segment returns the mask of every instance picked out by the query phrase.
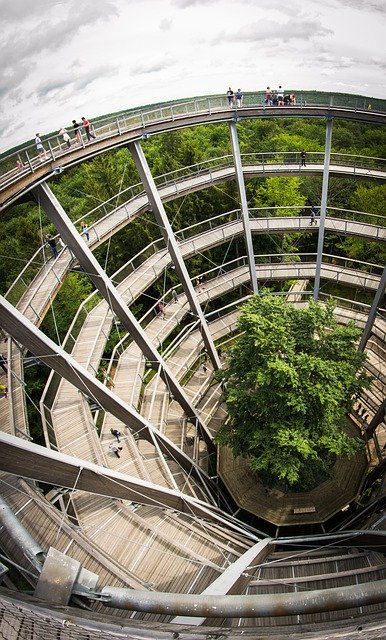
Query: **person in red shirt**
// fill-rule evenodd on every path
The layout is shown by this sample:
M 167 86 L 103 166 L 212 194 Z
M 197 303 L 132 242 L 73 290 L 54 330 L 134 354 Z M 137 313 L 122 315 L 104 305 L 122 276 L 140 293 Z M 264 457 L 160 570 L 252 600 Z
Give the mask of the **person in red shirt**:
M 85 130 L 88 141 L 92 140 L 91 139 L 91 138 L 95 139 L 96 137 L 94 133 L 90 130 L 90 124 L 89 120 L 84 117 L 81 117 L 84 129 Z

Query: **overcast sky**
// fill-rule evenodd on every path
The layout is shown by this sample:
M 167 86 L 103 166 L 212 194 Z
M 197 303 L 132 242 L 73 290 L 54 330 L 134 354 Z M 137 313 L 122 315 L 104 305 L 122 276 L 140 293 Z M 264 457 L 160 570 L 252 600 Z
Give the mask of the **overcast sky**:
M 0 0 L 1 29 L 0 42 L 0 151 L 5 150 L 34 136 L 36 132 L 43 133 L 58 129 L 83 115 L 90 118 L 110 112 L 163 100 L 225 92 L 228 86 L 246 91 L 263 90 L 267 85 L 288 88 L 348 92 L 386 98 L 385 0 L 206 0 Z

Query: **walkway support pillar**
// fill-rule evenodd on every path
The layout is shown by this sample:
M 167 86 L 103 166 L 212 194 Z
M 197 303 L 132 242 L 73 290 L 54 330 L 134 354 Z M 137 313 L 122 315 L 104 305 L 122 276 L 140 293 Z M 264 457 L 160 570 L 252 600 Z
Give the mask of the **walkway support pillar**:
M 332 129 L 333 119 L 327 116 L 326 125 L 325 151 L 322 190 L 322 193 L 320 211 L 319 228 L 316 266 L 314 286 L 314 300 L 318 301 L 319 298 L 322 258 L 323 254 L 325 224 L 327 205 L 328 188 L 329 180 L 329 171 L 331 151 Z
M 252 288 L 254 294 L 258 294 L 258 286 L 255 261 L 248 206 L 245 188 L 244 178 L 240 152 L 236 124 L 235 122 L 230 122 L 229 126 L 236 174 L 236 178 L 240 197 L 241 211 L 244 234 L 248 259 L 248 263 Z
M 386 398 L 381 404 L 373 417 L 371 421 L 365 430 L 365 432 L 367 439 L 372 438 L 378 425 L 386 419 Z
M 32 190 L 34 196 L 58 230 L 62 239 L 76 257 L 86 273 L 135 341 L 153 368 L 160 371 L 160 375 L 171 393 L 183 409 L 186 414 L 201 430 L 207 444 L 212 446 L 212 437 L 193 406 L 176 378 L 171 372 L 163 359 L 112 283 L 76 228 L 69 219 L 61 205 L 46 183 L 42 183 Z
M 379 284 L 378 288 L 373 300 L 368 316 L 367 320 L 359 345 L 358 350 L 363 352 L 372 330 L 376 316 L 377 310 L 380 305 L 385 294 L 386 282 L 386 265 L 385 265 Z
M 198 300 L 190 277 L 181 254 L 179 247 L 162 202 L 142 148 L 139 141 L 135 141 L 129 144 L 129 148 L 146 191 L 152 210 L 164 239 L 167 248 L 173 261 L 176 271 L 179 277 L 186 295 L 191 311 L 196 315 L 199 321 L 199 327 L 205 347 L 215 370 L 221 368 L 221 363 L 207 323 Z

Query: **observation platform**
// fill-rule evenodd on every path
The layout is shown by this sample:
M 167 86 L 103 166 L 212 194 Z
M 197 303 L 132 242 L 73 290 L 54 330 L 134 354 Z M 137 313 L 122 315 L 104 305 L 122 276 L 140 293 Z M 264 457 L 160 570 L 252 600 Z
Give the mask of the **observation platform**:
M 208 442 L 203 440 L 197 425 L 187 421 L 185 413 L 157 371 L 146 379 L 146 361 L 138 344 L 128 334 L 121 339 L 110 361 L 105 384 L 115 397 L 136 408 L 160 438 L 150 441 L 108 409 L 91 410 L 90 396 L 76 386 L 76 371 L 69 377 L 51 376 L 43 401 L 47 446 L 38 453 L 46 458 L 44 466 L 31 459 L 32 443 L 14 445 L 18 455 L 9 456 L 3 467 L 15 475 L 0 474 L 4 494 L 11 508 L 45 551 L 53 544 L 100 576 L 99 587 L 110 585 L 151 592 L 165 590 L 191 595 L 203 593 L 224 577 L 263 534 L 218 508 L 209 483 Z M 149 136 L 196 125 L 241 122 L 245 118 L 339 118 L 371 124 L 385 124 L 386 103 L 357 96 L 338 104 L 338 96 L 314 95 L 291 107 L 262 107 L 261 96 L 247 95 L 243 109 L 229 109 L 224 97 L 200 98 L 95 120 L 96 141 L 65 148 L 57 136 L 44 137 L 48 158 L 41 163 L 32 144 L 0 157 L 0 208 L 29 197 L 31 188 L 96 155 L 143 140 Z M 226 417 L 219 386 L 213 383 L 211 362 L 202 367 L 202 335 L 181 286 L 163 293 L 166 315 L 161 317 L 152 308 L 140 320 L 148 344 L 158 349 L 211 437 Z M 364 454 L 337 462 L 335 478 L 306 494 L 268 492 L 249 474 L 244 460 L 230 458 L 224 449 L 219 461 L 219 471 L 239 506 L 277 525 L 277 536 L 282 526 L 323 523 L 357 496 L 366 460 Z M 248 566 L 236 594 L 277 593 L 315 589 L 382 580 L 386 574 L 383 555 L 354 547 L 363 545 L 349 535 L 349 549 L 331 549 L 331 540 L 323 540 L 327 548 L 308 551 L 293 560 L 281 549 L 257 566 Z M 69 272 L 78 265 L 68 243 L 56 260 L 45 258 L 43 246 L 11 288 L 6 299 L 38 327 Z M 235 331 L 240 300 L 208 314 L 206 304 L 239 291 L 248 297 L 250 274 L 247 255 L 237 258 L 207 271 L 205 285 L 193 291 L 214 341 L 223 340 Z M 108 302 L 98 292 L 81 306 L 68 334 L 64 350 L 93 377 L 101 366 L 105 344 L 116 319 Z M 151 207 L 142 182 L 85 215 L 91 237 L 87 247 L 93 251 Z M 110 279 L 128 307 L 161 278 L 173 261 L 161 238 L 145 248 Z M 156 189 L 163 202 L 236 178 L 234 158 L 225 156 L 155 178 Z M 182 260 L 244 236 L 239 207 L 186 229 L 174 230 Z M 274 175 L 306 176 L 323 174 L 324 153 L 307 153 L 307 167 L 302 167 L 298 153 L 242 154 L 243 177 L 258 178 Z M 347 285 L 371 295 L 379 288 L 382 268 L 378 266 L 320 252 L 322 280 Z M 1 398 L 3 431 L 28 439 L 23 382 L 22 349 L 12 338 L 8 342 L 8 360 L 14 370 L 7 398 Z M 316 254 L 282 255 L 254 255 L 259 284 L 275 280 L 312 280 L 316 270 Z M 331 234 L 354 236 L 378 243 L 386 241 L 384 218 L 362 212 L 328 209 L 324 230 Z M 251 234 L 318 233 L 320 224 L 310 226 L 307 207 L 303 212 L 283 209 L 278 216 L 263 208 L 249 211 Z M 372 416 L 379 409 L 386 387 L 384 342 L 386 333 L 385 319 L 376 319 L 368 346 L 374 383 L 363 401 Z M 332 153 L 329 175 L 382 182 L 386 176 L 384 159 Z M 382 611 L 382 604 L 352 608 L 347 612 L 286 616 L 280 629 L 281 638 L 304 625 L 330 624 Z M 230 628 L 254 638 L 257 626 L 266 633 L 262 619 L 253 619 L 252 636 L 245 617 L 219 620 L 218 634 L 231 638 Z M 158 629 L 172 617 L 160 614 L 155 617 L 139 611 L 132 613 L 111 610 L 111 621 L 155 624 Z M 2 549 L 36 579 L 36 568 L 10 535 L 2 535 Z M 52 484 L 59 476 L 59 462 L 67 455 L 74 456 L 61 485 L 42 495 L 31 480 L 22 480 L 17 473 Z M 353 319 L 364 328 L 370 305 L 352 302 L 351 308 L 336 307 L 341 322 Z M 120 460 L 108 450 L 111 428 L 121 429 L 123 449 Z M 204 477 L 202 482 L 181 463 L 182 455 L 195 463 Z M 98 465 L 98 473 L 90 484 L 83 484 L 86 468 Z M 103 605 L 95 602 L 85 616 L 107 612 Z M 278 619 L 268 618 L 266 626 L 270 634 Z M 172 443 L 167 453 L 160 445 L 161 437 Z M 322 546 L 311 535 L 304 545 Z M 189 330 L 182 329 L 174 339 L 177 328 L 189 321 Z M 169 625 L 167 638 L 180 627 Z M 25 168 L 14 170 L 19 157 Z M 84 242 L 75 230 L 75 242 Z
M 218 451 L 218 473 L 227 488 L 238 506 L 257 517 L 264 519 L 280 527 L 299 525 L 319 524 L 324 522 L 357 498 L 368 464 L 365 453 L 361 451 L 349 459 L 339 457 L 335 463 L 333 479 L 325 481 L 309 492 L 295 492 L 281 490 L 277 488 L 267 489 L 253 472 L 249 469 L 246 459 L 240 456 L 235 458 L 229 448 L 221 447 Z M 348 426 L 348 433 L 353 437 L 360 436 L 359 428 L 352 424 Z
M 299 96 L 296 105 L 275 107 L 264 105 L 263 95 L 253 93 L 245 94 L 243 108 L 230 108 L 225 96 L 212 96 L 200 97 L 189 100 L 161 104 L 154 108 L 119 113 L 113 116 L 96 119 L 94 125 L 95 140 L 89 143 L 83 139 L 81 143 L 68 148 L 59 135 L 43 136 L 43 143 L 47 152 L 47 159 L 40 159 L 34 144 L 28 144 L 16 151 L 9 150 L 0 157 L 0 208 L 12 203 L 36 185 L 67 169 L 107 151 L 124 146 L 152 135 L 198 125 L 240 121 L 244 119 L 297 118 L 344 119 L 365 123 L 384 124 L 386 120 L 386 101 L 377 99 L 369 99 L 363 96 L 346 96 L 342 94 L 330 94 L 318 92 L 308 92 Z M 21 170 L 15 167 L 17 162 L 21 163 Z

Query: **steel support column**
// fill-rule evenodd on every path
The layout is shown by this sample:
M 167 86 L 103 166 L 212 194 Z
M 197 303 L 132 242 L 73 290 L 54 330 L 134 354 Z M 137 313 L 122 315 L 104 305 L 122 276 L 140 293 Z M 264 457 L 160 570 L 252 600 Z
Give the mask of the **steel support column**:
M 193 474 L 198 483 L 203 487 L 203 476 L 208 487 L 215 487 L 213 481 L 180 449 L 133 408 L 122 400 L 112 391 L 92 375 L 73 358 L 46 336 L 6 300 L 0 295 L 0 308 L 1 326 L 14 338 L 28 349 L 50 368 L 58 373 L 86 395 L 96 400 L 107 411 L 111 413 L 143 438 L 152 443 L 151 433 L 157 439 L 159 446 L 163 453 L 168 455 L 177 462 L 186 473 Z M 207 495 L 211 496 L 209 489 L 204 485 Z
M 324 160 L 323 180 L 322 187 L 322 193 L 320 211 L 319 228 L 317 254 L 314 288 L 314 300 L 318 302 L 319 296 L 322 259 L 323 254 L 325 222 L 327 206 L 327 202 L 329 178 L 329 171 L 331 151 L 332 129 L 333 119 L 328 117 L 326 121 L 325 155 Z
M 47 184 L 43 183 L 32 190 L 33 195 L 45 211 L 48 217 L 55 225 L 59 232 L 61 237 L 68 246 L 98 290 L 121 321 L 152 366 L 156 370 L 160 367 L 160 375 L 173 396 L 181 406 L 188 417 L 199 427 L 206 442 L 211 447 L 212 437 L 185 393 L 183 389 L 162 358 L 110 280 L 66 214 L 63 208 L 50 189 Z
M 229 126 L 236 174 L 236 178 L 239 192 L 242 218 L 248 261 L 249 270 L 252 288 L 254 294 L 258 294 L 258 286 L 255 261 L 248 206 L 246 195 L 243 171 L 239 146 L 236 126 L 235 122 L 230 122 Z
M 386 400 L 383 400 L 377 411 L 369 424 L 366 428 L 365 431 L 366 438 L 368 439 L 372 438 L 378 425 L 385 420 L 386 416 Z
M 159 226 L 165 242 L 186 295 L 192 313 L 196 315 L 199 321 L 199 326 L 204 344 L 215 370 L 221 368 L 221 363 L 205 318 L 198 300 L 190 277 L 179 249 L 178 244 L 164 208 L 163 204 L 141 146 L 137 140 L 128 145 L 144 186 L 154 215 Z
M 385 265 L 379 284 L 377 291 L 375 295 L 370 309 L 365 327 L 359 344 L 358 351 L 364 351 L 367 342 L 370 336 L 375 319 L 378 307 L 381 303 L 383 297 L 385 293 L 386 283 L 386 265 Z

